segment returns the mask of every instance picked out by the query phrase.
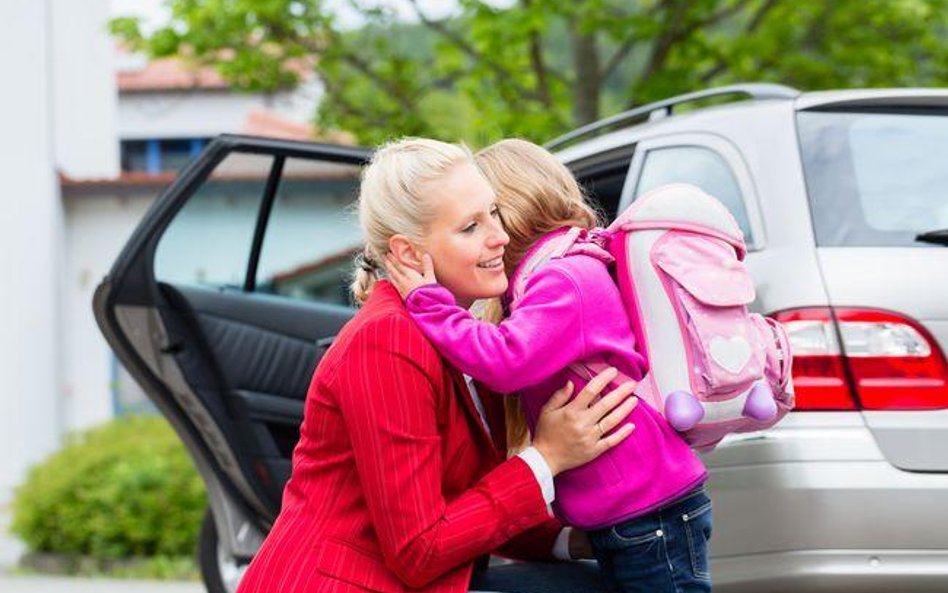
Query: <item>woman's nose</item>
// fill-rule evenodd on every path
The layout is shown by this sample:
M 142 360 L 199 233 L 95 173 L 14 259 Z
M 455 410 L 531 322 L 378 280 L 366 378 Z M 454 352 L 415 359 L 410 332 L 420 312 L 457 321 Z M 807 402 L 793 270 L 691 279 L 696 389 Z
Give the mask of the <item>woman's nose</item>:
M 510 239 L 503 226 L 499 221 L 494 221 L 491 234 L 490 233 L 489 242 L 491 247 L 506 246 L 509 242 Z

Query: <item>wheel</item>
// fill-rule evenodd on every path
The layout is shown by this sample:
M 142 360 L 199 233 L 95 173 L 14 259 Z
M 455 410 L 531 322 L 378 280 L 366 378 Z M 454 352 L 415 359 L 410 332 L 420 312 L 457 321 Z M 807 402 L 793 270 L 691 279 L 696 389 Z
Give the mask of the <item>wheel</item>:
M 202 578 L 208 593 L 235 593 L 241 578 L 247 567 L 247 563 L 233 556 L 220 542 L 212 513 L 209 507 L 205 512 L 200 531 L 197 552 L 198 563 Z

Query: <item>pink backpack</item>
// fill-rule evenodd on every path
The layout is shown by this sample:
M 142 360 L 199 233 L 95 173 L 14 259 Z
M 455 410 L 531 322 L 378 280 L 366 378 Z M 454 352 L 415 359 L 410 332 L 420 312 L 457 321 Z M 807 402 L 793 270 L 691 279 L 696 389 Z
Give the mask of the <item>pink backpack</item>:
M 663 415 L 694 449 L 710 450 L 728 433 L 757 431 L 775 425 L 793 406 L 793 392 L 790 380 L 791 354 L 785 331 L 776 321 L 748 312 L 747 305 L 755 299 L 754 284 L 743 262 L 746 250 L 739 225 L 724 205 L 695 186 L 671 183 L 642 195 L 606 229 L 589 232 L 576 228 L 547 242 L 522 264 L 512 282 L 514 299 L 522 295 L 528 276 L 551 258 L 583 253 L 615 259 L 615 277 L 632 324 L 638 348 L 649 360 L 649 369 L 635 393 Z M 593 360 L 575 364 L 571 370 L 587 379 L 606 367 L 605 363 Z

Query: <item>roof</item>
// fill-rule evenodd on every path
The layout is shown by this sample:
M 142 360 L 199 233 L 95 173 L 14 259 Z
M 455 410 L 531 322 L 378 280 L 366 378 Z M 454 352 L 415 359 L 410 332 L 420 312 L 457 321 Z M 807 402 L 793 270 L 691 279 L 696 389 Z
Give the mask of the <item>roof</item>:
M 117 84 L 119 92 L 128 93 L 185 90 L 228 90 L 233 87 L 212 67 L 199 65 L 177 57 L 156 58 L 150 59 L 139 53 L 134 53 L 119 44 L 117 48 Z M 313 59 L 300 58 L 287 61 L 284 67 L 297 75 L 300 81 L 310 81 L 315 76 Z
M 117 74 L 117 84 L 120 92 L 136 92 L 203 89 L 204 90 L 225 90 L 231 87 L 212 67 L 193 67 L 176 58 L 163 58 L 149 61 L 139 68 L 119 70 Z
M 113 178 L 87 178 L 83 179 L 72 177 L 60 171 L 58 176 L 62 194 L 64 198 L 74 196 L 96 196 L 113 195 L 117 192 L 123 195 L 140 195 L 144 197 L 153 197 L 170 184 L 177 177 L 177 172 L 165 172 L 155 175 L 139 172 L 124 172 Z

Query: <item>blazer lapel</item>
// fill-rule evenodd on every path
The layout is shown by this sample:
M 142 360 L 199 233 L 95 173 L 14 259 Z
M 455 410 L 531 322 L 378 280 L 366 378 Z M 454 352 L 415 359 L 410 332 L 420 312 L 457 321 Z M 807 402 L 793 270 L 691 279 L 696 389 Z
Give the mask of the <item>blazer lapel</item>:
M 499 452 L 493 439 L 492 434 L 488 433 L 484 426 L 479 413 L 476 408 L 469 389 L 465 380 L 462 374 L 453 369 L 450 372 L 455 388 L 455 392 L 460 400 L 460 404 L 473 428 L 473 432 L 478 440 L 478 445 L 482 450 L 487 449 L 492 450 L 496 456 Z M 487 422 L 491 423 L 491 416 L 488 412 Z M 492 432 L 496 432 L 492 423 L 490 424 Z M 486 405 L 487 403 L 482 396 L 482 403 Z
M 495 448 L 501 455 L 505 459 L 507 452 L 506 416 L 504 404 L 505 397 L 494 392 L 479 382 L 476 382 L 476 386 L 486 413 L 487 421 L 490 428 L 490 435 Z

